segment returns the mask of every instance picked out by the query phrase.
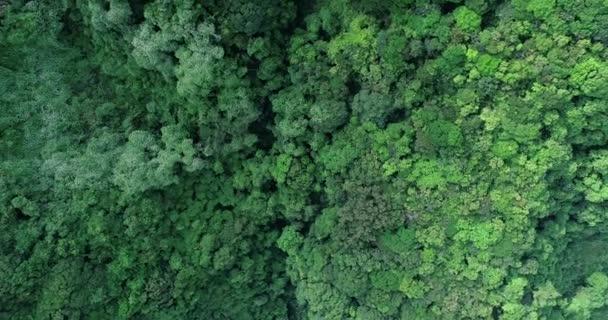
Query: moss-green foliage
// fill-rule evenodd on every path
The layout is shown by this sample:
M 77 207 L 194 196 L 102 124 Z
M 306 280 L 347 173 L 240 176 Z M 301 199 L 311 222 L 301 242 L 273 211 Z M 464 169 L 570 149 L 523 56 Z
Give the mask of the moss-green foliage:
M 465 6 L 462 6 L 457 8 L 454 12 L 454 19 L 455 17 L 457 27 L 466 32 L 473 32 L 479 29 L 481 22 L 481 16 L 474 11 Z
M 506 319 L 604 319 L 608 317 L 608 213 L 608 50 L 608 2 L 601 0 L 493 0 L 293 1 L 17 0 L 0 3 L 0 319 Z

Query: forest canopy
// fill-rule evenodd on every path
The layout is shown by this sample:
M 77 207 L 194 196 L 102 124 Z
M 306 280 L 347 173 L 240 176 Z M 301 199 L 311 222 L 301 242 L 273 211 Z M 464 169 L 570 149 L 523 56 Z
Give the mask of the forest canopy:
M 294 319 L 344 320 L 475 319 L 525 320 L 608 319 L 608 48 L 608 0 L 205 0 L 0 0 L 0 319 Z

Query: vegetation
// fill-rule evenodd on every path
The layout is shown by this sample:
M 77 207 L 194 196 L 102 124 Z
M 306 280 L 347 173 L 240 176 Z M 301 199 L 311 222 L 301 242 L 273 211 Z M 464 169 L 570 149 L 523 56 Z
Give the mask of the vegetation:
M 464 319 L 543 320 L 608 318 L 608 4 L 605 0 L 256 0 L 197 1 L 193 0 L 14 0 L 0 2 L 0 319 Z

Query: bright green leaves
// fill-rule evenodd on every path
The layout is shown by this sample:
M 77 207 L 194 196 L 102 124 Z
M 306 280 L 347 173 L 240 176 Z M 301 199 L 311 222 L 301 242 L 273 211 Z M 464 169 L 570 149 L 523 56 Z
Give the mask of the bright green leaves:
M 478 50 L 471 48 L 467 48 L 466 55 L 467 61 L 471 63 L 475 68 L 475 69 L 470 72 L 469 77 L 477 80 L 480 76 L 491 77 L 497 76 L 497 72 L 502 61 L 501 59 L 493 55 L 486 53 L 480 54 Z
M 608 280 L 603 274 L 606 257 L 597 254 L 605 243 L 608 162 L 605 150 L 608 134 L 606 42 L 607 7 L 603 0 L 425 1 L 291 1 L 153 1 L 18 1 L 2 7 L 0 34 L 0 104 L 6 105 L 0 124 L 0 238 L 0 269 L 12 275 L 0 281 L 1 317 L 28 318 L 166 318 L 284 319 L 288 317 L 318 319 L 502 319 L 603 318 Z M 589 274 L 588 286 L 575 288 Z
M 408 298 L 413 299 L 422 298 L 427 288 L 421 281 L 415 280 L 410 277 L 404 277 L 401 282 L 399 286 L 399 291 L 403 292 Z
M 346 295 L 344 295 L 336 288 L 328 283 L 318 282 L 303 285 L 296 294 L 298 298 L 304 301 L 307 301 L 310 306 L 306 310 L 307 317 L 313 319 L 319 319 L 324 318 L 330 320 L 337 320 L 342 319 L 347 310 L 349 299 Z
M 476 66 L 480 73 L 485 76 L 493 76 L 494 74 L 497 70 L 501 62 L 501 60 L 488 54 L 483 54 L 478 57 L 476 64 Z
M 416 162 L 413 168 L 411 175 L 412 180 L 416 182 L 420 187 L 424 188 L 445 187 L 447 180 L 442 169 L 443 167 L 437 161 L 433 160 L 424 160 Z
M 518 143 L 522 144 L 527 143 L 534 141 L 540 137 L 541 133 L 542 124 L 538 123 L 521 123 L 514 119 L 504 119 L 503 127 L 506 134 L 505 137 L 512 139 Z
M 420 188 L 438 188 L 442 189 L 446 187 L 448 183 L 459 183 L 464 179 L 459 172 L 456 167 L 448 163 L 438 161 L 434 159 L 423 159 L 415 162 L 409 171 L 408 169 L 407 181 L 415 182 Z
M 582 219 L 591 225 L 595 225 L 605 221 L 608 217 L 603 209 L 603 205 L 608 199 L 608 154 L 602 151 L 592 153 L 588 160 L 587 168 L 582 168 L 580 180 L 577 186 L 577 190 L 581 192 L 589 203 L 587 208 L 580 213 Z
M 350 163 L 363 156 L 371 149 L 375 157 L 383 162 L 384 171 L 387 176 L 391 175 L 402 169 L 401 160 L 411 153 L 411 143 L 413 131 L 409 126 L 404 123 L 391 123 L 385 129 L 381 129 L 373 123 L 368 122 L 356 127 L 357 122 L 351 122 L 351 124 L 345 128 L 343 133 L 335 137 L 333 143 L 324 147 L 319 154 L 318 158 L 329 172 L 336 172 L 347 169 Z
M 376 29 L 374 20 L 367 16 L 362 15 L 354 17 L 348 26 L 346 31 L 330 41 L 327 48 L 327 53 L 330 59 L 339 67 L 346 67 L 352 64 L 352 68 L 362 74 L 368 74 L 373 71 L 374 65 L 370 64 L 376 56 Z
M 490 288 L 497 288 L 501 285 L 504 280 L 506 276 L 506 272 L 504 269 L 496 268 L 490 268 L 487 270 L 483 271 L 482 277 L 484 284 L 488 286 Z
M 348 48 L 358 46 L 358 45 L 367 46 L 373 43 L 373 29 L 369 28 L 372 26 L 372 22 L 370 18 L 364 15 L 355 17 L 350 23 L 348 31 L 335 39 L 329 44 L 328 53 L 331 57 L 335 57 L 339 52 L 344 51 Z
M 602 62 L 596 58 L 592 57 L 585 60 L 575 65 L 571 74 L 571 82 L 581 90 L 585 95 L 596 98 L 604 98 L 608 97 L 608 90 L 605 85 L 608 80 L 608 66 L 606 63 Z
M 320 152 L 318 156 L 319 162 L 331 173 L 343 172 L 347 170 L 349 165 L 356 159 L 360 157 L 365 148 L 367 137 L 369 131 L 360 126 L 347 126 L 342 133 L 336 136 L 333 143 L 324 147 Z
M 497 141 L 492 147 L 492 153 L 498 157 L 504 159 L 508 159 L 512 157 L 516 154 L 517 154 L 518 148 L 518 144 L 514 141 Z
M 566 309 L 566 311 L 577 319 L 592 319 L 592 314 L 593 310 L 601 308 L 608 304 L 606 300 L 606 295 L 608 292 L 608 277 L 603 273 L 597 272 L 590 275 L 587 279 L 587 286 L 584 287 L 578 290 L 576 294 L 572 299 Z
M 554 286 L 552 282 L 547 282 L 539 287 L 538 289 L 534 291 L 534 304 L 540 307 L 550 307 L 558 305 L 558 300 L 561 296 L 561 295 Z
M 512 279 L 504 288 L 502 293 L 504 297 L 507 301 L 516 301 L 522 298 L 525 292 L 524 291 L 527 286 L 528 286 L 529 282 L 526 278 L 518 277 Z
M 391 158 L 401 158 L 407 156 L 411 151 L 409 146 L 412 132 L 411 128 L 403 123 L 398 123 L 394 124 L 389 124 L 385 130 L 379 130 L 373 134 L 373 150 L 378 154 L 381 159 L 385 160 Z
M 275 167 L 271 169 L 271 173 L 278 183 L 284 183 L 291 164 L 293 158 L 290 156 L 286 154 L 282 154 L 277 157 L 277 158 Z
M 585 188 L 586 199 L 593 203 L 600 203 L 608 200 L 608 154 L 603 152 L 601 153 L 596 153 L 592 155 L 592 161 L 590 167 L 591 171 L 589 175 L 583 177 L 583 184 Z
M 526 10 L 532 13 L 535 17 L 540 18 L 545 18 L 551 15 L 556 5 L 556 0 L 532 0 L 524 2 L 525 1 L 516 0 L 513 2 L 517 2 L 518 5 L 526 5 Z
M 497 188 L 489 192 L 489 197 L 491 200 L 495 209 L 504 214 L 513 215 L 516 211 L 513 203 L 521 201 L 522 197 L 521 195 L 511 188 Z
M 456 22 L 457 27 L 461 29 L 462 31 L 467 32 L 473 32 L 479 29 L 481 24 L 481 17 L 474 11 L 470 9 L 465 6 L 461 6 L 454 11 L 454 15 Z
M 410 14 L 405 16 L 397 15 L 397 21 L 402 22 L 399 20 L 405 20 L 406 27 L 404 30 L 408 36 L 411 36 L 416 39 L 423 39 L 427 37 L 440 36 L 441 33 L 446 31 L 447 25 L 442 19 L 441 13 L 437 10 L 427 10 L 422 14 Z
M 504 314 L 503 318 L 511 320 L 520 319 L 525 319 L 529 311 L 527 307 L 521 304 L 521 300 L 524 295 L 525 290 L 529 283 L 527 279 L 523 278 L 513 278 L 504 288 L 502 294 L 503 299 L 505 300 L 502 306 L 503 314 Z
M 335 143 L 333 148 L 324 148 L 321 153 L 320 156 L 321 163 L 323 163 L 326 169 L 330 172 L 341 172 L 345 171 L 348 167 L 348 165 L 358 157 L 360 152 L 356 145 L 350 144 L 348 140 L 339 140 Z
M 277 243 L 278 247 L 285 252 L 290 255 L 295 255 L 297 250 L 302 243 L 303 239 L 302 235 L 292 226 L 287 226 L 283 231 L 280 237 L 278 238 Z
M 481 250 L 487 250 L 492 245 L 496 244 L 502 238 L 505 227 L 505 223 L 499 219 L 495 219 L 490 221 L 460 220 L 459 219 L 458 226 L 459 231 L 454 238 L 465 241 L 469 241 L 477 248 Z

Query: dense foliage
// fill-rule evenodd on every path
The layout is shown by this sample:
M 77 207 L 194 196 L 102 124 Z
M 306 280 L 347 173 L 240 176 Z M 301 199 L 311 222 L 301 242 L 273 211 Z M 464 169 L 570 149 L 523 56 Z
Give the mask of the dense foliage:
M 608 48 L 608 0 L 257 0 L 36 0 L 0 1 L 0 319 L 500 319 L 608 319 Z

